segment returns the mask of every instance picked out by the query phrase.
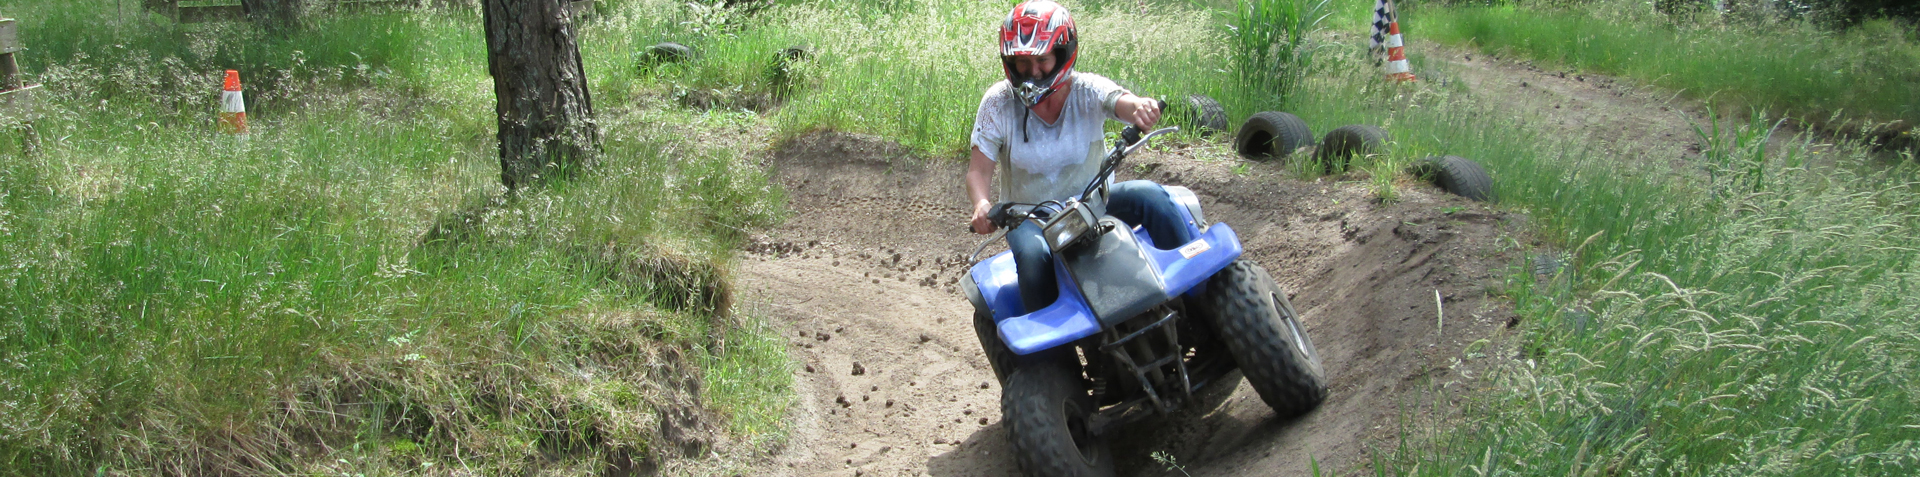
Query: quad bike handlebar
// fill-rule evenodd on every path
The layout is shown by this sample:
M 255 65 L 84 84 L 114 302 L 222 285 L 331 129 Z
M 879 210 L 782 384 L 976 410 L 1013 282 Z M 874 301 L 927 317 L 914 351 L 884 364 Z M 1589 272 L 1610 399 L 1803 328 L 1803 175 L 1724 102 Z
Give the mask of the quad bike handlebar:
M 1138 126 L 1130 124 L 1121 130 L 1099 169 L 1079 197 L 1094 197 L 1094 193 L 1103 189 L 1108 185 L 1108 180 L 1126 156 L 1130 155 L 1146 145 L 1154 137 L 1178 131 L 1179 127 L 1166 127 L 1143 134 Z M 989 209 L 988 220 L 997 227 L 1004 230 L 1014 227 L 1027 220 L 1044 220 L 1068 207 L 1058 200 L 1034 204 L 1003 201 L 995 204 Z M 969 259 L 976 260 L 978 255 L 986 246 L 1002 236 L 992 237 L 982 242 Z M 1166 106 L 1165 101 L 1155 99 L 1157 106 L 1163 110 Z

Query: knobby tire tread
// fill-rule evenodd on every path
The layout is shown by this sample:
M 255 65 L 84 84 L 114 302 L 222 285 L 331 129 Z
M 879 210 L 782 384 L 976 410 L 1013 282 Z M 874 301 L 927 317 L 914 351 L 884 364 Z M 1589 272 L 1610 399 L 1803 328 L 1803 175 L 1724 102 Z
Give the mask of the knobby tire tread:
M 1266 403 L 1282 418 L 1298 417 L 1314 409 L 1325 399 L 1327 391 L 1320 370 L 1282 334 L 1282 326 L 1278 321 L 1283 310 L 1269 296 L 1284 299 L 1268 275 L 1258 265 L 1242 260 L 1237 260 L 1210 279 L 1204 299 L 1208 317 L 1250 384 Z
M 992 318 L 992 311 L 984 309 L 977 309 L 974 314 L 974 326 L 990 367 L 1000 385 L 1006 385 L 1010 368 L 1018 358 L 997 334 L 997 327 Z
M 1015 367 L 1003 391 L 1002 404 L 1003 418 L 1016 463 L 1025 475 L 1032 477 L 1109 477 L 1116 474 L 1110 450 L 1095 437 L 1093 462 L 1085 460 L 1072 440 L 1068 425 L 1066 400 L 1075 400 L 1083 416 L 1093 412 L 1093 404 L 1077 371 L 1060 360 L 1037 359 L 1024 361 Z

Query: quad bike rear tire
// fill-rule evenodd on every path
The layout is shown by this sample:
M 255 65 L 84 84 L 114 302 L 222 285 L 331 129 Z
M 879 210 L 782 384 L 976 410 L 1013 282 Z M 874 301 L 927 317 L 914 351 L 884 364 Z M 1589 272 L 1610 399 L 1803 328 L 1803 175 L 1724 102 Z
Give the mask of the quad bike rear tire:
M 1314 410 L 1326 398 L 1324 371 L 1317 353 L 1291 304 L 1263 267 L 1245 260 L 1237 260 L 1208 280 L 1206 292 L 1202 295 L 1203 317 L 1211 322 L 1250 384 L 1266 404 L 1282 418 L 1298 417 Z
M 1339 127 L 1327 133 L 1316 150 L 1316 159 L 1327 166 L 1325 172 L 1329 174 L 1338 174 L 1346 171 L 1356 156 L 1379 153 L 1384 150 L 1388 139 L 1387 133 L 1379 127 L 1362 124 L 1354 124 Z
M 1244 157 L 1258 161 L 1265 161 L 1277 158 L 1285 158 L 1298 148 L 1312 144 L 1312 133 L 1303 120 L 1290 113 L 1275 111 L 1267 111 L 1254 114 L 1242 125 L 1236 137 L 1236 151 Z
M 974 327 L 990 367 L 999 383 L 1004 389 L 1012 367 L 1018 358 L 997 334 L 997 327 L 992 318 L 992 311 L 985 309 L 976 309 L 974 316 Z
M 1485 169 L 1474 161 L 1458 156 L 1450 156 L 1432 157 L 1422 160 L 1419 166 L 1421 175 L 1430 175 L 1437 186 L 1446 191 L 1475 201 L 1490 202 L 1496 201 L 1491 177 Z
M 1041 359 L 1026 361 L 1017 366 L 1007 380 L 1002 397 L 1002 413 L 1016 462 L 1026 476 L 1107 477 L 1115 475 L 1113 456 L 1105 441 L 1089 431 L 1088 420 L 1096 411 L 1085 381 L 1074 367 L 1067 364 L 1062 354 L 1060 359 Z M 1044 352 L 1055 355 L 1060 350 L 1072 351 L 1070 346 Z

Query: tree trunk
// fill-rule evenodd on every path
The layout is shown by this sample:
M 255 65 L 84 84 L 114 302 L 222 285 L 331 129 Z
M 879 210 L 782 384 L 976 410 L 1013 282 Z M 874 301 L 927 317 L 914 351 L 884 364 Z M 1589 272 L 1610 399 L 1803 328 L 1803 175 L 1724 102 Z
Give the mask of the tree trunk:
M 513 190 L 551 178 L 567 176 L 593 165 L 598 151 L 599 135 L 593 119 L 591 102 L 566 0 L 483 0 L 483 11 L 490 73 L 494 82 L 503 185 Z
M 306 0 L 242 0 L 242 6 L 249 20 L 261 26 L 269 32 L 278 35 L 285 35 L 299 29 L 301 25 L 300 19 L 305 7 Z

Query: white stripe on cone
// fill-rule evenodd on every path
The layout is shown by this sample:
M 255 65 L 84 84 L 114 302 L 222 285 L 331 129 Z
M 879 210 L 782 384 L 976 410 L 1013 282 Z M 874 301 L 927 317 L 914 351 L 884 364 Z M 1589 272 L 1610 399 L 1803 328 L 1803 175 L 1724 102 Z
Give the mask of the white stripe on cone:
M 245 109 L 243 95 L 242 91 L 223 91 L 221 105 L 221 112 L 226 113 L 245 113 Z
M 1387 62 L 1386 67 L 1386 71 L 1389 75 L 1405 73 L 1409 73 L 1410 71 L 1407 60 L 1402 59 Z
M 248 134 L 244 102 L 239 75 L 236 70 L 226 70 L 226 74 L 223 82 L 219 120 L 222 129 L 229 134 L 244 136 Z

